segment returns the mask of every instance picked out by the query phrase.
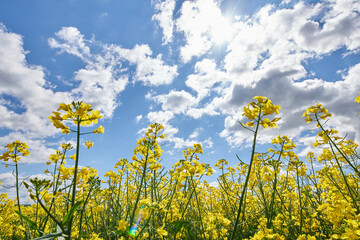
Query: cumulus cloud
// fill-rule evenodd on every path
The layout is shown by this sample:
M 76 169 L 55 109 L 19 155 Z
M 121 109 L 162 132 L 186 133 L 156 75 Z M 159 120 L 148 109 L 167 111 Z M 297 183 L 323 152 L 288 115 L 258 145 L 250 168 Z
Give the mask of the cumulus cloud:
M 105 117 L 111 117 L 115 109 L 119 104 L 118 97 L 128 84 L 130 72 L 122 65 L 126 62 L 137 67 L 132 80 L 141 82 L 145 85 L 157 86 L 171 83 L 177 75 L 177 66 L 169 66 L 165 64 L 160 53 L 154 59 L 149 45 L 137 45 L 132 49 L 126 49 L 116 45 L 107 45 L 95 42 L 94 38 L 86 39 L 76 27 L 64 27 L 55 33 L 55 37 L 49 39 L 48 42 L 50 47 L 58 50 L 58 54 L 66 53 L 79 57 L 87 66 L 75 72 L 73 82 L 78 82 L 71 85 L 72 89 L 67 92 L 55 92 L 54 89 L 49 88 L 50 82 L 45 79 L 45 68 L 28 64 L 26 60 L 26 52 L 23 48 L 23 41 L 21 35 L 7 31 L 5 26 L 1 24 L 0 29 L 0 108 L 2 128 L 10 130 L 10 134 L 0 138 L 0 142 L 4 145 L 16 139 L 27 142 L 31 148 L 31 155 L 24 161 L 31 162 L 44 162 L 52 149 L 44 139 L 59 132 L 49 123 L 48 117 L 54 109 L 57 109 L 59 103 L 80 100 L 92 104 L 94 109 L 99 109 Z M 91 49 L 94 44 L 101 47 L 101 51 Z M 18 107 L 10 106 L 16 103 Z
M 60 49 L 59 53 L 66 52 L 72 54 L 81 58 L 81 59 L 86 60 L 90 57 L 90 48 L 88 47 L 86 42 L 91 42 L 84 39 L 84 37 L 76 27 L 62 27 L 59 31 L 55 33 L 55 34 L 59 40 L 60 39 L 64 41 L 62 42 L 59 41 L 54 38 L 50 38 L 48 41 L 50 47 Z
M 177 70 L 177 66 L 172 66 L 166 65 L 162 59 L 162 55 L 158 54 L 155 58 L 149 57 L 152 55 L 152 51 L 148 45 L 144 44 L 140 45 L 135 45 L 133 49 L 125 49 L 119 46 L 113 45 L 109 46 L 106 48 L 109 54 L 115 54 L 119 59 L 117 60 L 127 61 L 131 64 L 136 66 L 136 72 L 134 78 L 135 81 L 139 81 L 148 86 L 157 86 L 172 83 L 173 79 L 178 75 Z
M 102 48 L 102 52 L 91 53 L 89 44 L 96 40 L 85 40 L 84 37 L 76 27 L 63 27 L 60 31 L 55 34 L 58 38 L 50 38 L 49 43 L 50 47 L 60 49 L 60 53 L 65 52 L 79 57 L 87 64 L 85 68 L 78 70 L 75 74 L 75 80 L 80 82 L 79 86 L 72 90 L 72 94 L 93 105 L 102 111 L 106 117 L 111 117 L 115 109 L 120 104 L 117 100 L 118 95 L 123 91 L 128 83 L 128 74 L 127 69 L 122 66 L 125 61 L 136 66 L 136 71 L 133 77 L 134 81 L 139 81 L 146 85 L 159 86 L 157 85 L 168 84 L 177 76 L 177 66 L 169 66 L 163 63 L 161 53 L 155 58 L 149 57 L 152 55 L 152 51 L 148 45 L 137 45 L 132 49 L 126 49 L 116 45 L 109 45 L 98 43 Z
M 153 123 L 158 123 L 163 124 L 163 125 L 168 123 L 168 121 L 172 119 L 174 117 L 174 113 L 170 111 L 160 111 L 156 112 L 149 112 L 147 115 L 148 120 Z
M 23 121 L 21 130 L 26 130 L 26 122 L 29 122 L 28 126 L 39 120 L 41 120 L 51 114 L 51 110 L 55 108 L 57 104 L 62 100 L 71 98 L 68 93 L 58 92 L 54 92 L 50 89 L 46 89 L 45 70 L 40 66 L 29 65 L 26 60 L 26 52 L 23 48 L 23 44 L 22 37 L 17 34 L 8 32 L 3 24 L 0 27 L 0 80 L 0 93 L 2 96 L 9 95 L 19 101 L 25 110 L 25 112 L 21 114 L 11 111 L 9 111 L 7 107 L 3 105 L 1 110 L 5 117 L 9 117 Z M 13 127 L 20 122 L 8 122 Z M 45 131 L 45 135 L 52 133 Z M 31 119 L 32 114 L 35 119 Z
M 4 145 L 15 140 L 26 141 L 30 147 L 32 154 L 24 161 L 31 162 L 43 162 L 47 158 L 46 154 L 51 150 L 41 139 L 51 136 L 58 132 L 49 122 L 48 117 L 60 102 L 72 100 L 71 94 L 64 92 L 55 92 L 47 87 L 47 81 L 45 78 L 45 71 L 44 67 L 31 65 L 26 61 L 26 51 L 23 47 L 23 41 L 21 35 L 14 33 L 8 32 L 4 25 L 0 24 L 0 100 L 0 114 L 1 128 L 10 130 L 10 133 L 6 134 L 0 138 L 0 143 Z M 21 108 L 12 109 L 12 104 L 18 104 Z M 10 102 L 13 103 L 8 105 L 8 98 L 11 98 Z
M 192 132 L 194 133 L 190 134 L 189 138 L 191 139 L 196 138 L 198 137 L 201 131 L 203 131 L 203 128 L 197 128 Z
M 216 65 L 215 60 L 211 59 L 203 59 L 195 64 L 195 69 L 193 74 L 188 75 L 186 82 L 186 86 L 190 87 L 192 90 L 196 91 L 198 95 L 197 98 L 200 100 L 209 95 L 211 91 L 221 91 L 223 85 L 229 82 L 228 75 L 227 77 L 226 73 L 218 69 Z M 218 84 L 217 87 L 213 85 Z
M 158 0 L 160 1 L 156 1 L 155 6 L 156 14 L 153 15 L 152 20 L 157 21 L 162 30 L 163 34 L 163 39 L 162 37 L 163 45 L 167 44 L 173 40 L 173 32 L 174 28 L 173 13 L 175 8 L 176 2 L 175 0 L 168 0 L 162 1 Z
M 298 65 L 305 58 L 312 57 L 312 53 L 302 51 L 304 50 L 293 41 L 299 34 L 300 28 L 312 17 L 321 12 L 320 5 L 309 6 L 302 3 L 299 3 L 292 8 L 276 10 L 274 5 L 268 5 L 260 9 L 253 17 L 243 21 L 238 21 L 235 25 L 237 29 L 237 33 L 233 40 L 228 47 L 229 52 L 224 59 L 226 69 L 229 73 L 233 73 L 237 75 L 246 74 L 251 71 L 268 66 L 274 66 L 274 64 L 281 64 L 277 67 L 284 67 Z M 249 80 L 244 80 L 250 85 Z
M 172 90 L 167 94 L 160 95 L 149 97 L 155 100 L 157 102 L 162 104 L 162 109 L 164 110 L 168 110 L 176 114 L 180 113 L 184 113 L 188 108 L 196 104 L 198 100 L 189 93 L 183 90 L 179 91 Z
M 96 68 L 81 69 L 75 73 L 75 80 L 81 81 L 78 87 L 71 91 L 76 95 L 80 95 L 83 100 L 88 103 L 91 103 L 95 109 L 100 109 L 104 116 L 109 117 L 112 115 L 115 109 L 118 105 L 117 98 L 119 93 L 121 93 L 125 88 L 128 82 L 127 76 L 120 76 L 116 79 L 113 75 L 113 69 L 110 67 L 104 68 L 102 65 Z
M 121 70 L 121 64 L 117 63 L 115 58 L 106 52 L 103 54 L 95 53 L 91 54 L 89 44 L 95 40 L 86 40 L 77 28 L 73 27 L 64 27 L 54 35 L 58 38 L 50 38 L 48 42 L 51 48 L 60 49 L 59 53 L 66 53 L 71 54 L 80 58 L 86 63 L 86 67 L 77 71 L 75 74 L 74 80 L 79 82 L 78 86 L 72 89 L 71 92 L 75 99 L 79 99 L 93 105 L 94 108 L 98 109 L 103 113 L 105 117 L 111 117 L 115 109 L 119 104 L 117 100 L 118 94 L 124 90 L 128 82 L 128 78 Z
M 213 105 L 214 100 L 213 102 L 207 104 L 203 107 L 197 108 L 194 107 L 190 108 L 186 111 L 186 115 L 191 117 L 195 119 L 198 119 L 204 116 L 204 115 L 211 116 L 219 115 L 220 114 L 218 110 L 214 104 Z
M 360 32 L 358 31 L 360 27 L 360 17 L 359 13 L 360 7 L 360 2 L 356 1 L 352 1 L 328 1 L 329 5 L 325 5 L 326 9 L 323 10 L 326 12 L 320 22 L 313 20 L 309 20 L 300 28 L 299 33 L 300 33 L 297 39 L 299 43 L 305 48 L 319 53 L 326 53 L 339 48 L 345 45 L 349 51 L 358 49 L 360 44 Z
M 213 146 L 213 142 L 211 137 L 207 138 L 207 139 L 203 141 L 203 146 L 204 144 L 205 148 L 212 148 Z

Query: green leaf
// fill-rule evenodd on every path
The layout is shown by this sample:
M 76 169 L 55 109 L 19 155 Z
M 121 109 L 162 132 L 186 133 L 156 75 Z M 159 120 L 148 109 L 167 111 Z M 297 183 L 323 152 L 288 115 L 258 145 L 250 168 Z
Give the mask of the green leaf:
M 66 226 L 66 224 L 71 218 L 74 214 L 77 209 L 79 208 L 83 201 L 78 201 L 80 202 L 75 203 L 70 210 L 63 219 L 62 222 L 63 227 L 65 224 Z
M 38 229 L 36 223 L 31 220 L 27 217 L 23 215 L 17 211 L 15 211 L 19 216 L 27 222 L 28 222 L 30 227 L 32 230 L 36 230 Z

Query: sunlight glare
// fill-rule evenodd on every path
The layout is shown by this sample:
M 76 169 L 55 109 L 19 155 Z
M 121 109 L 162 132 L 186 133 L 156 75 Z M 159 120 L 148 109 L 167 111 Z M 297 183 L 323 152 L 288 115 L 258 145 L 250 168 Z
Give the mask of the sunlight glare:
M 230 19 L 221 15 L 221 13 L 219 14 L 211 14 L 207 15 L 206 20 L 208 27 L 209 31 L 208 32 L 210 40 L 216 44 L 222 44 L 228 41 L 230 41 L 233 35 L 233 30 L 232 25 Z
M 231 40 L 232 36 L 233 36 L 233 32 L 230 21 L 228 18 L 222 17 L 220 18 L 216 20 L 218 21 L 214 21 L 210 32 L 212 40 L 217 44 L 221 44 L 230 40 Z

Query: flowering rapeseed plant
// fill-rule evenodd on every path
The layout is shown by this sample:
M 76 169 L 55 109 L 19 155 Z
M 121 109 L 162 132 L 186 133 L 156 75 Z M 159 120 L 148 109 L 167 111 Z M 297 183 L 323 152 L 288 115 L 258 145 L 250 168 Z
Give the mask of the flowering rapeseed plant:
M 0 156 L 0 160 L 2 159 L 4 162 L 8 162 L 10 160 L 15 163 L 15 174 L 16 180 L 15 184 L 16 192 L 16 200 L 18 207 L 18 212 L 20 215 L 22 214 L 20 200 L 19 191 L 20 189 L 18 163 L 19 162 L 21 157 L 24 156 L 28 156 L 30 153 L 28 149 L 29 148 L 25 142 L 21 142 L 17 140 L 6 145 L 5 147 L 7 150 Z M 21 219 L 23 229 L 25 226 L 23 219 Z M 25 235 L 27 236 L 27 231 L 25 231 Z M 8 164 L 7 165 L 6 163 L 5 168 L 7 168 Z
M 329 120 L 332 116 L 327 109 L 320 104 L 308 107 L 303 115 L 307 123 L 316 122 L 316 139 L 312 146 L 319 149 L 319 155 L 309 151 L 306 156 L 308 162 L 304 163 L 296 153 L 296 144 L 287 135 L 279 135 L 272 139 L 270 148 L 265 152 L 256 151 L 256 140 L 261 128 L 275 128 L 280 118 L 270 116 L 279 114 L 280 106 L 274 105 L 267 97 L 255 96 L 253 101 L 244 107 L 243 116 L 247 117 L 247 123 L 241 125 L 254 134 L 252 151 L 248 161 L 239 160 L 238 164 L 232 165 L 225 159 L 220 159 L 213 165 L 220 171 L 217 186 L 208 183 L 204 178 L 213 174 L 214 170 L 211 165 L 200 160 L 203 150 L 201 144 L 196 144 L 183 150 L 183 157 L 166 171 L 162 164 L 163 151 L 159 140 L 165 141 L 164 127 L 159 123 L 151 124 L 144 136 L 137 142 L 130 160 L 122 158 L 117 162 L 112 170 L 107 171 L 102 181 L 97 177 L 97 170 L 89 167 L 78 168 L 80 139 L 84 134 L 105 132 L 102 126 L 90 132 L 80 132 L 81 126 L 95 124 L 101 116 L 99 111 L 93 111 L 90 105 L 83 103 L 60 104 L 59 108 L 49 119 L 65 134 L 73 132 L 77 134 L 76 154 L 69 155 L 72 146 L 68 144 L 61 144 L 62 150 L 57 151 L 49 156 L 46 173 L 50 176 L 48 180 L 34 179 L 24 183 L 34 204 L 21 207 L 21 212 L 16 210 L 15 201 L 9 200 L 6 194 L 0 194 L 0 239 L 30 239 L 36 237 L 43 239 L 63 238 L 68 239 L 117 239 L 121 240 L 136 239 L 201 239 L 205 240 L 224 239 L 274 239 L 279 240 L 296 239 L 300 240 L 309 239 L 360 239 L 360 184 L 358 144 L 353 141 L 341 137 L 336 129 L 327 128 L 324 122 Z M 29 154 L 26 144 L 15 142 L 6 146 L 7 150 L 0 157 L 6 164 L 11 161 L 16 165 L 20 158 Z M 75 161 L 74 167 L 66 167 L 65 163 L 70 158 Z M 83 141 L 88 148 L 93 147 L 93 142 Z M 360 102 L 358 96 L 355 101 Z

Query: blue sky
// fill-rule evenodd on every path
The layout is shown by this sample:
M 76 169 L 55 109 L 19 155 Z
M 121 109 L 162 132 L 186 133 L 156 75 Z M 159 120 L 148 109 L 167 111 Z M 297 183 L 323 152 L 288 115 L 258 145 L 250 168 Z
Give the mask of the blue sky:
M 58 144 L 64 141 L 74 141 L 74 135 L 63 136 L 51 125 L 47 118 L 59 103 L 83 100 L 102 112 L 105 117 L 100 122 L 105 128 L 105 135 L 84 136 L 83 142 L 90 139 L 96 144 L 89 150 L 82 146 L 80 165 L 98 168 L 100 176 L 113 167 L 119 158 L 131 158 L 137 139 L 141 137 L 148 125 L 156 121 L 165 125 L 167 138 L 164 146 L 163 165 L 167 168 L 181 158 L 181 151 L 197 142 L 202 143 L 204 152 L 201 160 L 214 165 L 218 159 L 225 158 L 234 166 L 237 162 L 235 154 L 239 154 L 244 162 L 248 160 L 252 136 L 240 127 L 237 121 L 244 121 L 241 110 L 256 94 L 265 96 L 281 106 L 279 128 L 261 131 L 259 143 L 266 143 L 278 134 L 288 135 L 297 143 L 299 156 L 305 156 L 315 138 L 301 116 L 305 108 L 320 101 L 335 116 L 328 124 L 338 129 L 352 139 L 359 140 L 359 106 L 353 101 L 360 90 L 360 2 L 350 0 L 306 1 L 290 1 L 194 0 L 190 1 L 158 0 L 149 1 L 139 0 L 125 1 L 105 0 L 23 1 L 0 1 L 0 146 L 17 139 L 28 142 L 31 152 L 20 169 L 21 176 L 42 176 L 48 156 L 58 148 Z M 0 179 L 4 185 L 12 185 L 11 167 L 0 169 Z M 209 181 L 217 180 L 215 174 Z M 0 191 L 11 191 L 1 187 Z

